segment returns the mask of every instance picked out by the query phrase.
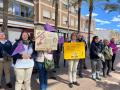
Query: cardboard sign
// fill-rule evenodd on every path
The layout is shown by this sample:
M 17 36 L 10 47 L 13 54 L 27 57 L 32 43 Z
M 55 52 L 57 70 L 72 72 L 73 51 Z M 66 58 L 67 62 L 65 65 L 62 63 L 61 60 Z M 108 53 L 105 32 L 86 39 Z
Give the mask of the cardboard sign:
M 85 58 L 85 44 L 82 42 L 71 42 L 69 43 L 64 43 L 64 59 L 67 60 L 72 60 L 70 59 L 74 60 L 83 59 Z
M 53 50 L 57 50 L 58 38 L 58 37 L 57 33 L 50 32 L 42 30 L 35 30 L 35 49 L 36 51 L 43 50 L 50 50 L 48 49 Z

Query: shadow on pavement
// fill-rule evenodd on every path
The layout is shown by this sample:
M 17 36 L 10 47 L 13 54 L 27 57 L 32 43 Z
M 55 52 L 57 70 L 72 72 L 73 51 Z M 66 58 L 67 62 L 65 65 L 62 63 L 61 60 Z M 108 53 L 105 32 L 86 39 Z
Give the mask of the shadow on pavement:
M 112 84 L 105 82 L 97 82 L 96 88 L 97 87 L 99 87 L 103 89 L 104 90 L 120 90 L 120 81 L 119 84 Z

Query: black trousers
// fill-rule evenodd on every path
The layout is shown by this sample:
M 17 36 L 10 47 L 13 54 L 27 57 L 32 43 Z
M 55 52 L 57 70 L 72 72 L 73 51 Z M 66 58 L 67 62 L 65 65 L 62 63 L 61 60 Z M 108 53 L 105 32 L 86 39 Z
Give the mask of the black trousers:
M 102 63 L 103 65 L 103 76 L 108 75 L 109 75 L 109 74 L 111 70 L 112 65 L 112 61 L 110 60 L 104 60 L 106 61 Z
M 112 59 L 112 67 L 110 68 L 114 69 L 114 64 L 116 56 L 116 54 L 113 54 Z
M 59 67 L 60 55 L 62 53 L 54 53 L 53 55 L 55 66 L 55 68 Z
M 85 59 L 81 59 L 80 61 L 79 59 L 78 68 L 78 74 L 81 75 L 82 75 L 84 65 Z

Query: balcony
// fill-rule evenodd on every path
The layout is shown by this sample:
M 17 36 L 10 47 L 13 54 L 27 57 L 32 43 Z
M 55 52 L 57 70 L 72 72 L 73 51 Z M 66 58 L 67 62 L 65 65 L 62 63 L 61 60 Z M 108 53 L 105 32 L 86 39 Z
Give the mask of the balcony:
M 34 23 L 34 19 L 25 17 L 19 16 L 8 14 L 8 20 L 14 21 L 27 23 L 32 24 Z M 4 18 L 3 17 L 2 15 L 3 15 L 1 11 L 0 14 L 0 19 Z

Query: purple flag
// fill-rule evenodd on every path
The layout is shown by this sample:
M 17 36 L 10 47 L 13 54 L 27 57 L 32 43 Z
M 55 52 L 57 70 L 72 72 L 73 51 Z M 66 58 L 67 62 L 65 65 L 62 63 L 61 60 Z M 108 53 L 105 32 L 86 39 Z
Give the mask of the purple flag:
M 13 56 L 24 51 L 25 49 L 22 42 L 21 41 L 15 49 L 13 53 L 12 52 L 12 56 Z
M 44 25 L 44 28 L 45 30 L 50 32 L 55 31 L 54 27 L 47 23 Z
M 64 37 L 62 36 L 60 37 L 59 38 L 58 44 L 59 42 L 59 44 L 63 44 L 64 42 Z

